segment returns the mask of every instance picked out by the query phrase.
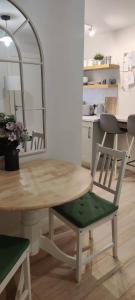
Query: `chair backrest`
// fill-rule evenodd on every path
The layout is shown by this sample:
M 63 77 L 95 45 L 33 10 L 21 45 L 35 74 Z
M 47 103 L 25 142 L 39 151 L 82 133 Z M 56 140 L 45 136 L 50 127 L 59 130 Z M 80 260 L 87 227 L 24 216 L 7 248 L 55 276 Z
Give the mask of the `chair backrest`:
M 113 114 L 104 113 L 100 115 L 100 126 L 102 129 L 104 131 L 108 133 L 111 133 L 116 134 L 120 132 L 120 130 L 117 119 L 116 118 Z
M 128 133 L 135 137 L 135 114 L 131 114 L 133 115 L 129 115 L 128 119 L 127 126 Z
M 40 150 L 44 148 L 44 134 L 42 133 L 38 133 L 40 132 L 33 131 L 32 134 L 31 146 L 31 150 Z
M 127 158 L 127 154 L 126 151 L 122 151 L 111 149 L 112 148 L 103 147 L 97 143 L 96 148 L 96 157 L 92 175 L 93 179 L 93 184 L 113 194 L 114 196 L 114 204 L 118 206 L 121 189 L 123 176 L 124 176 L 125 168 Z M 114 173 L 115 165 L 117 160 L 120 160 L 119 163 L 120 164 L 118 172 L 118 176 L 116 180 L 115 189 L 112 185 L 113 173 Z M 99 175 L 97 180 L 95 179 L 96 171 L 98 166 L 99 160 L 101 163 L 101 167 L 99 171 Z M 101 162 L 99 159 L 101 156 Z

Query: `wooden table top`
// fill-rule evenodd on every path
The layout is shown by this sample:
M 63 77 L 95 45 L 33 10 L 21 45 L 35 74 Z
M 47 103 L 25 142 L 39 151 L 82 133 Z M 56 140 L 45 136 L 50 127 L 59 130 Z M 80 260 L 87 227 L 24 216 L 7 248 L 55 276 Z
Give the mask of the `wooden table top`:
M 20 170 L 16 171 L 10 171 L 10 172 L 2 170 L 0 172 L 0 210 L 11 211 L 22 211 L 52 207 L 56 205 L 68 202 L 77 198 L 85 193 L 90 190 L 91 184 L 91 180 L 90 171 L 74 164 L 67 162 L 63 161 L 49 160 L 38 160 L 24 163 L 20 166 Z

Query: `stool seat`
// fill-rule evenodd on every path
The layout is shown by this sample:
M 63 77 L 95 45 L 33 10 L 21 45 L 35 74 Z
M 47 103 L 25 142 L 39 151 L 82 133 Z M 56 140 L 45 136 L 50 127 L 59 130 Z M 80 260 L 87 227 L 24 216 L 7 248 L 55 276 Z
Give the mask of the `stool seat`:
M 105 131 L 106 133 L 113 134 L 121 134 L 125 133 L 125 131 L 119 127 L 118 121 L 117 120 L 115 116 L 111 114 L 105 113 L 103 114 L 101 114 L 100 117 L 100 126 L 104 132 Z

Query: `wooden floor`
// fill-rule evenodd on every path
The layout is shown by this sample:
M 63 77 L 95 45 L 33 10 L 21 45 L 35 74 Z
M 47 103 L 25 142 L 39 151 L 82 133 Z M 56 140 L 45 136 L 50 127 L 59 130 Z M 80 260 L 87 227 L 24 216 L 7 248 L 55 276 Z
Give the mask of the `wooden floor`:
M 45 253 L 41 252 L 36 256 L 31 259 L 32 289 L 33 300 L 101 300 L 113 300 L 117 299 L 122 300 L 131 300 L 135 299 L 135 171 L 133 172 L 127 171 L 124 179 L 121 197 L 118 222 L 119 242 L 119 261 L 115 262 L 111 255 L 111 251 L 106 252 L 96 259 L 86 272 L 81 283 L 77 284 L 74 280 L 74 271 L 67 266 L 61 263 Z M 94 237 L 96 250 L 110 240 L 111 228 L 106 222 L 106 224 L 95 230 Z M 58 241 L 58 244 L 69 253 L 72 253 L 74 249 L 74 234 L 70 233 L 65 238 Z M 15 280 L 12 281 L 0 297 L 0 300 L 14 300 L 15 284 Z

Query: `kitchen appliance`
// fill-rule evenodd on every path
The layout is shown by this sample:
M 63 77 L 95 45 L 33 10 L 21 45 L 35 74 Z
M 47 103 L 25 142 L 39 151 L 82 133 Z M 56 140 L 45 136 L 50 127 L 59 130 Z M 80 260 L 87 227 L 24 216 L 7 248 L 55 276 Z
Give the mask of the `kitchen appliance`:
M 83 103 L 82 111 L 82 115 L 85 116 L 89 116 L 90 114 L 90 105 L 85 103 L 84 105 Z
M 95 105 L 90 105 L 90 115 L 94 115 L 95 113 Z
M 95 114 L 99 116 L 100 116 L 100 114 L 104 113 L 105 110 L 104 105 L 105 104 L 101 103 L 99 105 L 98 103 L 95 109 Z
M 113 79 L 109 79 L 109 84 L 116 84 L 116 79 L 114 77 Z
M 88 77 L 85 77 L 84 75 L 83 80 L 83 84 L 88 84 Z

